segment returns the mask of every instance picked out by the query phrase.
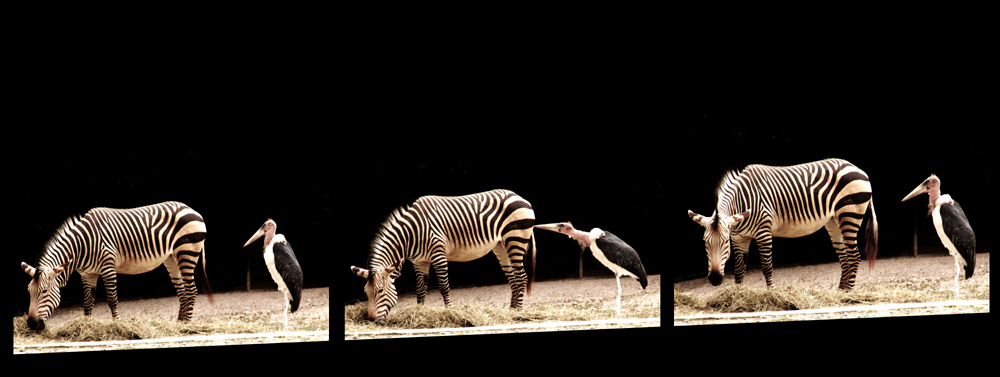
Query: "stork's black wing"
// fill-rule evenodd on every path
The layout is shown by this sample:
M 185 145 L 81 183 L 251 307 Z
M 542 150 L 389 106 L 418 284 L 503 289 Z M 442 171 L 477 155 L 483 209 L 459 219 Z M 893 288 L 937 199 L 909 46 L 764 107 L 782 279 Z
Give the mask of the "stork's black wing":
M 648 284 L 645 270 L 637 253 L 632 247 L 610 232 L 604 231 L 604 236 L 594 241 L 608 260 L 634 274 L 642 287 L 644 290 Z
M 294 312 L 298 309 L 301 299 L 301 294 L 303 283 L 303 276 L 301 268 L 293 251 L 289 243 L 287 241 L 274 244 L 273 249 L 275 264 L 292 297 L 290 304 L 290 311 Z
M 976 244 L 975 235 L 961 207 L 957 201 L 952 200 L 951 204 L 945 204 L 941 205 L 940 212 L 942 219 L 942 226 L 945 234 L 956 248 L 962 258 L 966 260 L 965 274 L 965 278 L 968 279 L 972 277 L 975 269 L 975 256 Z

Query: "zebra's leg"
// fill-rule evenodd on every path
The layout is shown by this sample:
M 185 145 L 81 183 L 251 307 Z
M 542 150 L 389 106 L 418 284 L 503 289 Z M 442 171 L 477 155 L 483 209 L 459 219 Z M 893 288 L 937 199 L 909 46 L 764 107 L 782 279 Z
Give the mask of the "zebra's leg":
M 832 245 L 836 251 L 842 270 L 839 286 L 839 289 L 846 290 L 851 290 L 854 284 L 860 260 L 855 238 L 847 239 L 844 235 L 839 223 L 834 217 L 824 226 L 830 236 Z
M 416 279 L 416 289 L 418 304 L 424 304 L 428 290 L 428 286 L 426 280 L 429 273 L 430 261 L 412 261 L 414 267 Z
M 446 255 L 443 251 L 439 253 L 433 253 L 431 259 L 430 263 L 434 268 L 435 273 L 437 276 L 439 287 L 441 293 L 446 307 L 451 307 L 450 296 L 450 286 L 448 272 L 448 267 Z
M 512 266 L 512 262 L 506 250 L 500 242 L 492 249 L 497 258 L 511 288 L 511 308 L 517 309 L 523 305 L 523 300 L 526 288 L 526 276 L 523 267 L 519 271 Z
M 734 276 L 736 284 L 742 284 L 742 282 L 746 272 L 746 264 L 745 257 L 749 247 L 750 239 L 742 236 L 732 235 L 731 238 L 731 244 L 734 261 Z
M 85 316 L 90 316 L 94 307 L 94 291 L 96 288 L 97 280 L 100 274 L 94 273 L 82 273 L 80 274 L 83 287 L 84 301 L 84 312 Z
M 194 303 L 196 295 L 196 288 L 194 287 L 193 272 L 193 268 L 187 271 L 189 277 L 185 279 L 177 260 L 172 254 L 165 259 L 163 264 L 166 268 L 179 298 L 180 303 L 179 308 L 178 320 L 185 321 L 190 319 L 193 313 Z
M 773 271 L 772 250 L 772 236 L 769 230 L 764 230 L 757 232 L 756 241 L 761 260 L 761 266 L 765 279 L 767 288 L 773 288 L 773 280 L 772 275 Z
M 104 283 L 108 300 L 108 303 L 111 313 L 113 319 L 118 319 L 118 310 L 117 306 L 118 302 L 117 293 L 117 273 L 113 265 L 108 265 L 106 264 L 102 267 L 100 275 Z

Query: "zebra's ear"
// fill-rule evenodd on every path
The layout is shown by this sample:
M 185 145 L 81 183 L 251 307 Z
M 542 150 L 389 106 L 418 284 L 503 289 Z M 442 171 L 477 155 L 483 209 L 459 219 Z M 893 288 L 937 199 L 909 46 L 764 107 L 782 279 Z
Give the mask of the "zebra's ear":
M 33 267 L 22 261 L 21 266 L 22 270 L 28 274 L 28 275 L 33 277 L 35 275 L 36 269 Z
M 52 273 L 55 274 L 59 274 L 63 272 L 66 268 L 73 260 L 71 258 L 70 260 L 52 269 Z
M 386 267 L 383 271 L 383 272 L 390 280 L 394 282 L 394 280 L 400 275 L 397 273 L 399 266 L 393 265 L 392 266 Z
M 741 213 L 732 216 L 733 222 L 733 223 L 737 223 L 744 220 L 747 216 L 748 217 L 752 210 L 748 210 Z
M 353 266 L 351 266 L 351 269 L 357 276 L 362 277 L 367 279 L 369 275 L 369 270 Z
M 698 223 L 704 227 L 708 226 L 707 222 L 711 219 L 710 218 L 693 212 L 693 211 L 689 210 L 688 213 L 689 217 L 695 222 Z M 714 212 L 713 215 L 714 217 Z

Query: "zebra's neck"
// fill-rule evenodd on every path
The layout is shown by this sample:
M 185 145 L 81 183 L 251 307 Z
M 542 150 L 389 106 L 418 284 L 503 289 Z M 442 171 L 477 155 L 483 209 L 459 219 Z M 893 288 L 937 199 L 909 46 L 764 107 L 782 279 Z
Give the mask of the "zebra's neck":
M 744 197 L 749 194 L 753 194 L 752 190 L 747 190 L 744 186 L 747 179 L 746 170 L 742 172 L 730 171 L 723 178 L 717 190 L 717 198 L 716 215 L 720 217 L 729 216 L 745 211 L 748 203 L 755 199 Z
M 58 228 L 44 247 L 37 261 L 37 267 L 43 267 L 54 268 L 71 261 L 64 272 L 58 275 L 56 279 L 60 287 L 64 287 L 79 261 L 78 255 L 81 248 L 87 247 L 87 238 L 80 235 L 89 234 L 89 230 L 85 229 L 91 226 L 84 216 L 74 216 L 69 218 Z
M 372 243 L 368 263 L 368 268 L 380 267 L 384 268 L 389 266 L 400 265 L 403 259 L 408 258 L 415 240 L 411 239 L 416 236 L 416 230 L 412 222 L 413 218 L 410 208 L 398 208 L 389 217 L 380 227 L 376 237 Z

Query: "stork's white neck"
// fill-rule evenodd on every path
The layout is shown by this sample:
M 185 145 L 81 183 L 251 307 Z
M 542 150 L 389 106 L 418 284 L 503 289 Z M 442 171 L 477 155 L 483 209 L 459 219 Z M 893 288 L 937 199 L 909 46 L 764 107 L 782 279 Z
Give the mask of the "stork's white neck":
M 573 229 L 568 231 L 567 235 L 571 238 L 575 240 L 584 248 L 588 248 L 592 242 L 590 234 L 586 232 L 577 229 Z
M 566 233 L 569 237 L 575 240 L 580 244 L 582 248 L 589 248 L 593 242 L 595 240 L 603 236 L 603 231 L 598 228 L 594 228 L 589 232 L 585 232 L 574 228 Z

